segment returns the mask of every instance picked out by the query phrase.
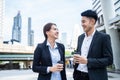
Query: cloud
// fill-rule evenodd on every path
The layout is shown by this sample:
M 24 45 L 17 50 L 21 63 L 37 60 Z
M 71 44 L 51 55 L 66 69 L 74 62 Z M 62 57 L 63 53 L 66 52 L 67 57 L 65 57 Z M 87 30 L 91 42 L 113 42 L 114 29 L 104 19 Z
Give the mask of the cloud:
M 32 29 L 34 30 L 35 34 L 35 44 L 44 40 L 44 37 L 42 31 L 43 26 L 48 22 L 53 22 L 57 24 L 59 28 L 60 33 L 65 32 L 71 37 L 73 28 L 75 24 L 79 24 L 80 22 L 80 15 L 81 11 L 84 11 L 85 9 L 89 9 L 91 5 L 90 2 L 90 0 L 74 0 L 76 1 L 70 0 L 6 0 L 5 9 L 6 24 L 4 30 L 8 29 L 6 30 L 10 33 L 9 34 L 4 32 L 5 38 L 7 40 L 9 40 L 11 36 L 11 34 L 13 23 L 13 17 L 16 16 L 18 11 L 20 10 L 22 18 L 22 39 L 23 39 L 22 41 L 27 44 L 27 40 L 26 39 L 24 40 L 26 34 L 27 37 L 27 28 L 28 22 L 27 24 L 28 17 L 31 17 L 32 19 Z

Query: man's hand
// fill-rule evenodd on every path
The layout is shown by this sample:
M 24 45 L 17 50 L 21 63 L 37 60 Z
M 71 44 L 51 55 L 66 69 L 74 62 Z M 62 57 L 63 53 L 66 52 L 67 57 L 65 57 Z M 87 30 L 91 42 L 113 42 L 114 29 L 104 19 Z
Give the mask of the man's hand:
M 74 62 L 80 64 L 87 64 L 87 62 L 88 62 L 86 57 L 81 56 L 77 54 L 78 55 L 75 54 L 73 58 L 74 58 Z

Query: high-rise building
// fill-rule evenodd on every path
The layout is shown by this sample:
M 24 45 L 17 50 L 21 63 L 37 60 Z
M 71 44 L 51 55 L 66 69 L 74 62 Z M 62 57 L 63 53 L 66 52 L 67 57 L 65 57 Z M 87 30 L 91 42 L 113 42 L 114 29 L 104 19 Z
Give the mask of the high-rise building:
M 100 31 L 104 32 L 110 35 L 111 37 L 111 41 L 113 50 L 113 54 L 114 60 L 115 69 L 120 69 L 120 61 L 119 63 L 120 59 L 120 53 L 119 55 L 120 51 L 120 0 L 92 0 L 93 10 L 95 10 L 97 12 L 98 16 L 99 17 L 96 25 L 96 29 Z
M 120 0 L 114 0 L 115 11 L 117 16 L 120 15 Z
M 63 32 L 61 36 L 61 42 L 63 43 L 66 48 L 67 46 L 67 33 L 65 32 Z
M 98 19 L 96 26 L 97 30 L 105 32 L 104 22 L 102 9 L 100 0 L 91 0 L 93 1 L 92 6 L 93 4 L 93 10 L 95 10 L 98 15 L 99 18 Z
M 31 30 L 31 18 L 29 16 L 28 21 L 28 46 L 33 46 L 34 44 L 34 32 L 35 31 Z
M 4 21 L 3 23 L 4 19 L 4 10 L 5 0 L 0 0 L 0 43 L 3 43 L 3 25 Z
M 21 40 L 21 26 L 22 28 L 21 24 L 22 26 L 22 21 L 20 13 L 20 10 L 17 15 L 14 17 L 14 21 L 12 31 L 12 40 L 11 38 L 12 45 L 14 41 L 17 42 L 19 42 L 20 44 Z
M 92 0 L 93 11 L 94 10 L 97 12 L 98 16 L 99 17 L 96 25 L 97 25 L 96 28 L 97 26 L 97 30 L 101 31 L 106 32 L 104 24 L 103 10 L 102 8 L 101 1 L 102 0 Z M 113 4 L 114 8 L 114 11 L 116 16 L 119 17 L 120 17 L 120 0 L 111 0 L 111 1 L 114 5 Z M 120 24 L 119 27 L 116 28 L 120 28 Z M 106 2 L 108 2 L 107 0 Z M 109 6 L 109 8 L 110 8 L 110 7 Z M 106 13 L 107 13 L 107 12 L 106 11 Z M 108 14 L 109 14 L 109 13 L 108 12 Z
M 75 24 L 73 31 L 73 33 L 71 43 L 71 48 L 75 50 L 77 47 L 78 36 L 82 34 L 83 32 L 82 27 L 80 30 L 80 26 L 77 24 Z

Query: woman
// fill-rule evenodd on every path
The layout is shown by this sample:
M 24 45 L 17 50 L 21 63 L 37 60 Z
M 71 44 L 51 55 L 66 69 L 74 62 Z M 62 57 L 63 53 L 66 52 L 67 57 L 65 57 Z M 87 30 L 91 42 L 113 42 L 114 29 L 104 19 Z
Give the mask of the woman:
M 59 33 L 57 27 L 57 25 L 53 23 L 48 23 L 44 26 L 43 31 L 45 37 L 45 41 L 42 43 L 37 45 L 37 46 L 34 52 L 34 57 L 32 70 L 35 72 L 39 73 L 38 78 L 38 80 L 68 80 L 66 79 L 65 64 L 65 50 L 64 45 L 57 42 L 54 40 L 58 39 L 58 35 Z M 63 64 L 58 63 L 58 61 L 63 61 Z

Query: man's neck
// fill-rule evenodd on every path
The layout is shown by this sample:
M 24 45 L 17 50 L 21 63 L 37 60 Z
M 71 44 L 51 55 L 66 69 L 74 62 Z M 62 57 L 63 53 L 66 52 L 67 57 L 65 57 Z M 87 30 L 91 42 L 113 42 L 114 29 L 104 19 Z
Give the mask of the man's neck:
M 93 31 L 94 33 L 95 28 L 92 28 L 90 31 L 86 32 L 87 37 L 91 35 L 92 35 Z

